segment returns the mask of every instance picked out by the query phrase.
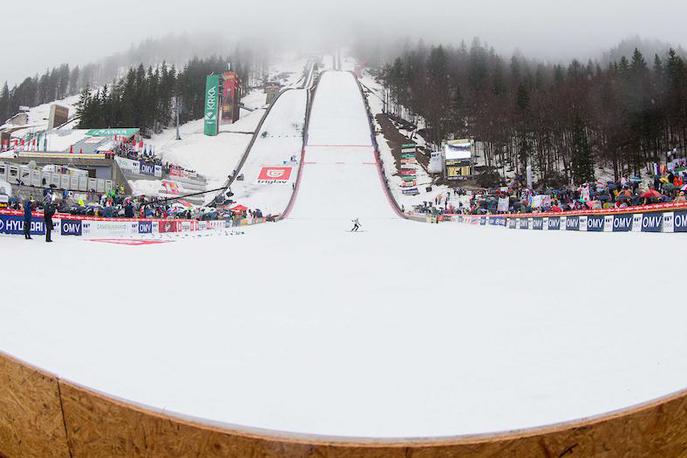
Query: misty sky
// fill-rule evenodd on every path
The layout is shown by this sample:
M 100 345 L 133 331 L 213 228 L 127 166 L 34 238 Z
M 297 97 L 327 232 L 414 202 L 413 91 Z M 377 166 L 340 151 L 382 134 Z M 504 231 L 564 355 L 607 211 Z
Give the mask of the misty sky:
M 501 52 L 510 53 L 517 48 L 525 55 L 554 60 L 593 56 L 615 45 L 624 38 L 637 35 L 647 38 L 656 38 L 687 47 L 687 0 L 439 0 L 345 0 L 334 2 L 327 0 L 201 0 L 197 1 L 159 0 L 34 0 L 3 2 L 0 31 L 2 53 L 0 79 L 12 82 L 60 63 L 83 64 L 127 48 L 145 38 L 162 36 L 171 33 L 206 31 L 219 32 L 229 37 L 251 37 L 262 35 L 279 42 L 308 43 L 311 50 L 321 42 L 345 41 L 361 31 L 373 31 L 387 37 L 399 36 L 422 37 L 429 42 L 457 43 L 478 36 Z

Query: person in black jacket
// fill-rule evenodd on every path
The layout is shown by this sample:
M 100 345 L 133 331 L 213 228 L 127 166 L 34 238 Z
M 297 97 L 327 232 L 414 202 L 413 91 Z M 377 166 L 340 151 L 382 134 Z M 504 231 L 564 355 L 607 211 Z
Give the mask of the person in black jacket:
M 54 227 L 53 223 L 52 218 L 55 212 L 55 208 L 53 204 L 51 199 L 46 199 L 44 206 L 44 219 L 46 234 L 46 243 L 52 243 L 51 237 L 51 233 Z
M 32 199 L 30 197 L 25 200 L 23 204 L 24 216 L 24 233 L 25 239 L 30 240 L 32 239 L 30 233 L 32 217 L 32 213 L 33 207 Z

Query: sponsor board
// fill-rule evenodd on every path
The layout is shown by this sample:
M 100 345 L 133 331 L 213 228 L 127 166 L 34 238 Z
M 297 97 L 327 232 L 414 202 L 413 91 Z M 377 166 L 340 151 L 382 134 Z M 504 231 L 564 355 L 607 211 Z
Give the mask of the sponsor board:
M 139 162 L 140 171 L 138 172 L 142 175 L 151 176 L 156 176 L 155 173 L 155 165 L 151 163 L 141 162 Z
M 291 176 L 292 172 L 292 167 L 263 167 L 260 172 L 258 178 L 258 183 L 265 184 L 280 183 L 284 183 L 288 182 Z
M 625 214 L 623 215 L 617 215 L 613 217 L 612 230 L 614 232 L 628 232 L 632 231 L 633 227 L 633 221 L 635 215 L 629 214 Z
M 547 222 L 547 226 L 548 230 L 556 230 L 556 231 L 560 230 L 561 226 L 561 218 L 559 217 L 550 217 Z
M 24 234 L 24 220 L 23 216 L 15 215 L 0 215 L 0 234 L 19 235 Z M 45 235 L 45 225 L 43 220 L 34 216 L 31 221 L 30 232 L 31 235 Z
M 665 212 L 667 213 L 663 213 L 662 232 L 666 232 L 670 233 L 674 232 L 674 213 L 672 212 Z
M 579 217 L 577 216 L 568 216 L 570 217 L 566 217 L 566 221 L 565 228 L 566 231 L 579 231 L 580 229 L 580 224 Z
M 172 233 L 179 232 L 179 228 L 178 223 L 177 221 L 169 220 L 171 221 L 164 220 L 163 221 L 159 221 L 159 233 Z
M 687 211 L 674 211 L 673 226 L 673 231 L 681 233 L 687 232 Z
M 123 236 L 138 235 L 138 222 L 100 221 L 82 221 L 82 236 Z
M 153 232 L 153 225 L 152 221 L 139 221 L 138 224 L 138 233 L 141 234 L 152 234 Z
M 63 236 L 82 236 L 82 221 L 78 220 L 62 219 L 61 222 L 61 227 L 60 234 Z
M 661 232 L 663 225 L 663 214 L 659 213 L 649 213 L 641 215 L 641 232 Z
M 587 232 L 603 232 L 605 225 L 605 216 L 588 216 L 587 219 Z
M 544 222 L 543 218 L 533 218 L 532 221 L 532 229 L 535 230 L 543 230 Z

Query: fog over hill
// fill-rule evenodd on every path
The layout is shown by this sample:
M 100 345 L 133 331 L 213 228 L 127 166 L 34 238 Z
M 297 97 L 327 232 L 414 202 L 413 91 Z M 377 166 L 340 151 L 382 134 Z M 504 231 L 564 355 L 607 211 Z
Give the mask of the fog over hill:
M 114 5 L 82 0 L 63 2 L 37 0 L 33 2 L 10 2 L 3 6 L 3 25 L 0 31 L 5 64 L 0 72 L 0 79 L 15 83 L 25 77 L 63 63 L 73 65 L 95 62 L 149 38 L 158 38 L 173 35 L 188 39 L 167 41 L 173 44 L 157 57 L 184 60 L 189 54 L 222 53 L 222 46 L 235 46 L 237 42 L 278 44 L 285 47 L 316 50 L 361 39 L 371 44 L 379 40 L 397 42 L 407 37 L 411 40 L 422 38 L 430 42 L 456 43 L 478 36 L 501 53 L 509 54 L 517 50 L 528 56 L 550 60 L 595 57 L 627 37 L 636 36 L 662 40 L 677 46 L 687 44 L 687 29 L 682 24 L 687 12 L 687 4 L 680 0 L 655 0 L 649 4 L 638 0 L 559 0 L 523 0 L 516 2 L 497 0 L 427 0 L 419 3 L 394 0 L 327 2 L 312 0 L 269 0 L 243 3 L 208 0 L 201 2 L 184 2 L 161 0 L 118 0 Z M 138 52 L 146 58 L 151 47 L 143 46 Z M 136 60 L 134 50 L 128 63 Z M 207 38 L 221 36 L 222 40 Z

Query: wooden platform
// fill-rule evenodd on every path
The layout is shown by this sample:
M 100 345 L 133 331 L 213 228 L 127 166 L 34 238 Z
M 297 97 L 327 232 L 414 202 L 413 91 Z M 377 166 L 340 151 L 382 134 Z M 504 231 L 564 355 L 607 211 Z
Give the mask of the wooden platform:
M 426 440 L 345 439 L 286 434 L 242 428 L 220 428 L 155 412 L 104 396 L 34 368 L 0 352 L 0 457 L 90 457 L 161 457 L 192 456 L 215 457 L 327 457 L 336 458 L 359 457 L 367 458 L 446 457 L 591 457 L 687 457 L 687 390 L 654 402 L 597 418 L 537 429 L 499 434 Z

